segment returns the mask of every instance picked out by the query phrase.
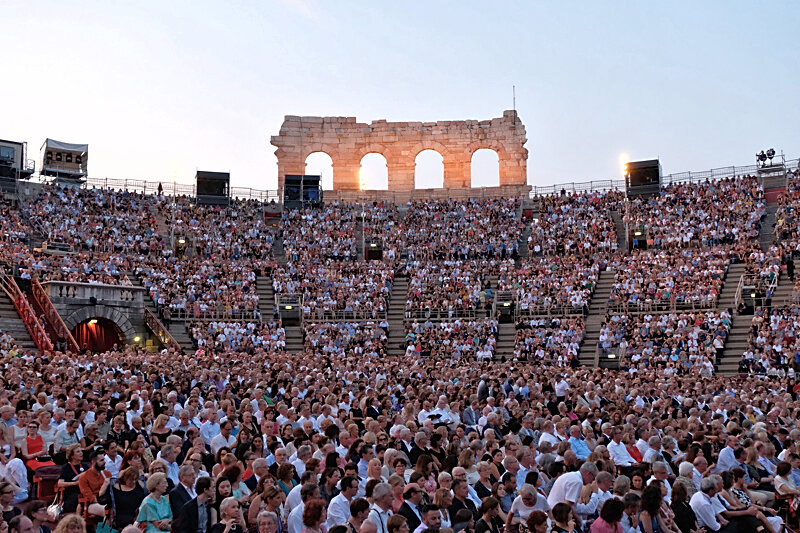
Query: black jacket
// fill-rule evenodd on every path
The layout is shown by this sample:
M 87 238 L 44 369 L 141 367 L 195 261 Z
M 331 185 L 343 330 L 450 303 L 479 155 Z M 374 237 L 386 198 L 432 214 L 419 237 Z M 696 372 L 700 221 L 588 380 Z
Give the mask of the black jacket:
M 198 507 L 199 503 L 197 498 L 193 498 L 180 508 L 178 512 L 174 517 L 172 522 L 171 533 L 197 533 L 198 529 Z M 206 505 L 208 519 L 206 526 L 206 531 L 210 531 L 211 527 L 211 505 Z
M 404 501 L 399 510 L 398 513 L 406 518 L 408 522 L 409 529 L 412 533 L 421 523 L 421 519 L 417 516 L 407 502 Z
M 179 483 L 168 495 L 173 517 L 177 516 L 180 511 L 192 498 L 182 484 Z

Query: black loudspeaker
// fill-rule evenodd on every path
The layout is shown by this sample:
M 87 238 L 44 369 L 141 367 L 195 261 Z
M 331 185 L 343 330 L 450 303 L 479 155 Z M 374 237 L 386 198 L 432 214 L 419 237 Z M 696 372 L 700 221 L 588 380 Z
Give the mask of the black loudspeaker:
M 225 205 L 229 204 L 229 196 L 230 174 L 221 172 L 197 171 L 196 178 L 196 196 L 198 204 L 213 205 Z
M 307 205 L 313 206 L 320 203 L 322 199 L 320 189 L 320 183 L 321 177 L 318 175 L 284 175 L 284 206 L 291 208 L 298 208 Z
M 303 178 L 302 188 L 303 194 L 303 202 L 316 203 L 321 201 L 320 188 L 320 176 L 305 175 Z
M 628 187 L 636 187 L 660 185 L 661 169 L 659 160 L 648 160 L 646 161 L 631 162 L 627 163 Z

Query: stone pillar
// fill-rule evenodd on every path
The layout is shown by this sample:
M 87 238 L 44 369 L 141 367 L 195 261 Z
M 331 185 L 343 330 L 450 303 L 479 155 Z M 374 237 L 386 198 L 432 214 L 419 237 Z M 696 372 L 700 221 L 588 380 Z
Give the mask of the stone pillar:
M 444 167 L 443 187 L 446 189 L 469 188 L 471 185 L 471 162 L 468 154 L 453 154 L 444 157 L 443 163 Z
M 511 155 L 507 154 L 499 159 L 499 186 L 518 185 L 527 185 L 527 150 L 522 149 L 521 153 Z
M 351 159 L 333 159 L 333 190 L 360 190 L 360 185 L 359 175 L 360 167 L 360 161 Z
M 288 174 L 292 175 L 296 174 L 301 175 L 305 173 L 305 162 L 293 155 L 285 155 L 279 156 L 278 163 L 278 189 L 282 191 L 284 186 L 284 176 Z
M 415 168 L 416 164 L 413 160 L 388 158 L 387 162 L 388 168 L 388 190 L 397 191 L 409 191 L 415 189 Z

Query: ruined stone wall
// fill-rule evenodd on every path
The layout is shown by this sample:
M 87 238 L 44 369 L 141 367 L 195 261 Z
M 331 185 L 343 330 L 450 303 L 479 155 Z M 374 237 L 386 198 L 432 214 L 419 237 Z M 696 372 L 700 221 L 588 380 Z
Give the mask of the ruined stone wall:
M 483 121 L 470 120 L 427 122 L 389 122 L 380 119 L 369 124 L 356 122 L 356 117 L 310 117 L 286 116 L 278 135 L 271 138 L 271 144 L 277 147 L 279 189 L 283 190 L 284 176 L 288 174 L 305 174 L 305 159 L 313 152 L 326 152 L 333 161 L 333 190 L 358 190 L 361 160 L 367 153 L 380 153 L 386 158 L 388 169 L 388 189 L 393 192 L 414 190 L 416 156 L 424 150 L 433 149 L 443 156 L 445 189 L 471 187 L 471 159 L 474 152 L 480 149 L 494 149 L 499 157 L 499 186 L 525 186 L 527 181 L 527 167 L 526 130 L 514 111 L 505 111 L 501 117 Z

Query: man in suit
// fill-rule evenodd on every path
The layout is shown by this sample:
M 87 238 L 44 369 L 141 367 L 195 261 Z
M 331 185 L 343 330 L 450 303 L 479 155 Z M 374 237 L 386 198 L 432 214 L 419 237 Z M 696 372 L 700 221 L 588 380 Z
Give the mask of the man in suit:
M 414 531 L 422 522 L 422 515 L 419 507 L 423 499 L 424 490 L 417 483 L 410 483 L 404 487 L 403 493 L 404 501 L 399 510 L 398 513 L 406 518 L 408 522 L 409 530 Z
M 252 463 L 252 467 L 253 475 L 243 482 L 249 488 L 251 492 L 255 492 L 258 483 L 262 477 L 269 474 L 269 468 L 266 460 L 262 458 L 257 458 Z
M 210 511 L 215 495 L 215 489 L 210 477 L 203 477 L 197 480 L 194 489 L 197 495 L 182 506 L 174 517 L 172 524 L 171 533 L 205 533 L 211 529 L 211 515 Z
M 179 482 L 169 494 L 169 501 L 172 512 L 174 518 L 185 504 L 197 496 L 194 487 L 196 478 L 196 474 L 193 466 L 189 465 L 184 465 L 179 468 L 178 477 Z

